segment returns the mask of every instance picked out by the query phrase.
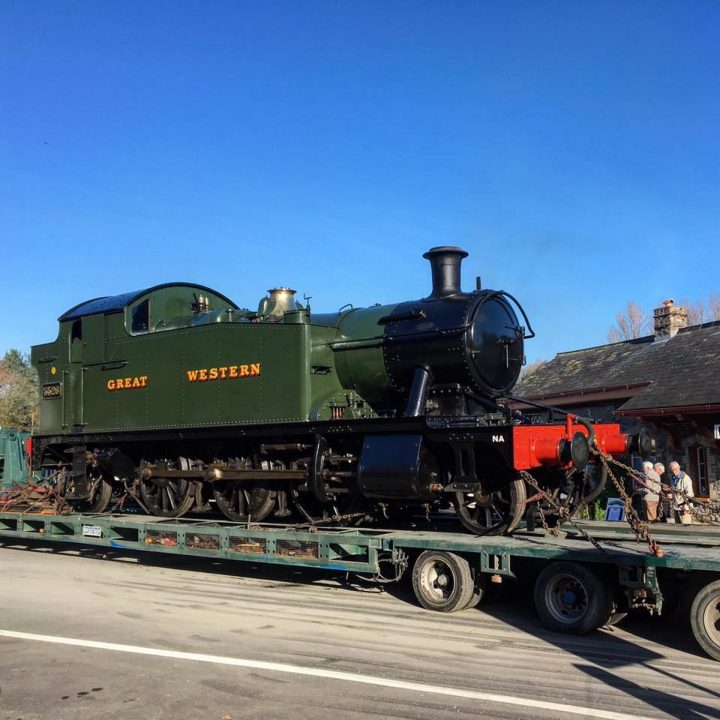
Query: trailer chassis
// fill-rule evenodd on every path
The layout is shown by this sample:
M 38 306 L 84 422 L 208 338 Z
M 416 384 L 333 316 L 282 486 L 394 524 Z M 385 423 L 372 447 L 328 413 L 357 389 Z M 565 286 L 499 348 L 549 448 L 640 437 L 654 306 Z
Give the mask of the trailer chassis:
M 512 536 L 477 536 L 459 532 L 323 527 L 300 525 L 258 524 L 184 518 L 167 519 L 125 514 L 83 514 L 55 515 L 6 513 L 0 513 L 0 542 L 16 539 L 112 548 L 124 550 L 325 569 L 368 576 L 379 582 L 396 582 L 411 568 L 413 589 L 420 604 L 431 610 L 450 612 L 478 605 L 489 582 L 499 583 L 524 575 L 533 577 L 535 606 L 543 623 L 553 630 L 580 635 L 618 621 L 630 610 L 641 608 L 661 614 L 669 597 L 674 606 L 686 604 L 695 640 L 709 656 L 720 662 L 720 535 L 711 531 L 691 533 L 680 528 L 663 542 L 664 553 L 661 557 L 645 552 L 644 547 L 621 533 L 600 527 L 592 529 L 594 538 L 603 542 L 600 551 L 580 534 L 556 537 L 538 532 L 517 533 Z M 684 588 L 684 597 L 677 597 L 676 588 Z

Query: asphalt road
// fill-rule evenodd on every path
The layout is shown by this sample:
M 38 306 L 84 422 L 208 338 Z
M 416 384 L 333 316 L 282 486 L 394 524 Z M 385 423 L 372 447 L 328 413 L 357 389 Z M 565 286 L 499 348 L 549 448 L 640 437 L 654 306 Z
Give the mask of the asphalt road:
M 580 717 L 635 718 L 720 718 L 720 665 L 701 655 L 685 627 L 662 619 L 632 618 L 623 626 L 579 639 L 543 631 L 521 590 L 507 586 L 490 604 L 447 616 L 418 608 L 405 584 L 383 593 L 318 572 L 193 560 L 113 555 L 108 562 L 100 551 L 54 551 L 38 546 L 0 544 L 0 720 L 168 719 L 179 720 L 239 720 L 243 718 L 310 718 L 314 720 L 384 718 L 576 718 Z

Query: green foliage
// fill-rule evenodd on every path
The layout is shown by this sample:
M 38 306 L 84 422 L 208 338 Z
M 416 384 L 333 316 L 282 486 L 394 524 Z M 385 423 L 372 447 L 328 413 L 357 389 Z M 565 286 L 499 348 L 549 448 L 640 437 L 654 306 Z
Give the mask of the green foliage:
M 603 520 L 605 516 L 605 505 L 599 499 L 587 505 L 583 505 L 578 511 L 577 518 L 581 520 Z
M 15 349 L 10 349 L 0 361 L 0 427 L 5 427 L 31 431 L 34 427 L 38 409 L 38 384 L 37 375 L 30 363 L 29 356 Z

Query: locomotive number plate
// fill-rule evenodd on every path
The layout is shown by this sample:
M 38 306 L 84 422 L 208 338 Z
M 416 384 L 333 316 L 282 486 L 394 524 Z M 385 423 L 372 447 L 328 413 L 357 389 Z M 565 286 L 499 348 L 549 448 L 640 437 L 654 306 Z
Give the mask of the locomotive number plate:
M 51 399 L 58 398 L 62 397 L 62 386 L 60 382 L 53 383 L 47 383 L 42 386 L 42 395 L 43 399 Z
M 101 526 L 92 525 L 82 525 L 82 535 L 86 537 L 90 537 L 101 538 L 103 535 Z

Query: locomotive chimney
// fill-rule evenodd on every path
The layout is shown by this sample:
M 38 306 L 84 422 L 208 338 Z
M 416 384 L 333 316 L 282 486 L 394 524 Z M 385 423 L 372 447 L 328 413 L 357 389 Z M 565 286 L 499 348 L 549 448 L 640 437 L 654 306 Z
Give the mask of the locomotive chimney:
M 432 292 L 428 299 L 437 299 L 455 295 L 461 292 L 460 283 L 461 261 L 468 256 L 467 252 L 456 246 L 443 246 L 432 248 L 422 256 L 431 263 L 432 279 Z

